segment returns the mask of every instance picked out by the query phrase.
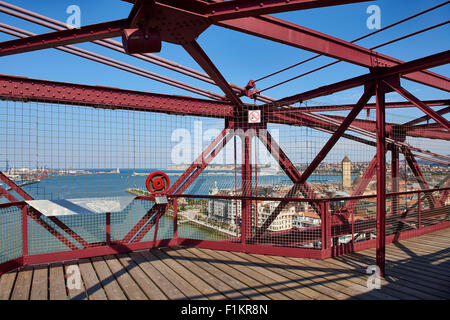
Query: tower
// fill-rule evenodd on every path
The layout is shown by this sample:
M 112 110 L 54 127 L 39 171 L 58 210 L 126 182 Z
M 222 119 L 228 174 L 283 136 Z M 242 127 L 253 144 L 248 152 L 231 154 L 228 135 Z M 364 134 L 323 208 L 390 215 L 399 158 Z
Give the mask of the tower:
M 344 190 L 347 189 L 349 189 L 351 186 L 351 162 L 347 156 L 345 156 L 341 163 L 342 165 L 342 185 Z

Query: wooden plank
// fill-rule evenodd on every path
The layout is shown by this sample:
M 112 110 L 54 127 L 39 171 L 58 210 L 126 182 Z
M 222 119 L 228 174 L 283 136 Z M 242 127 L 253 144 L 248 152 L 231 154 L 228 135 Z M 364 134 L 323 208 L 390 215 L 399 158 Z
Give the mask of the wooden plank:
M 137 284 L 150 300 L 167 300 L 167 298 L 164 294 L 154 282 L 148 277 L 146 275 L 138 266 L 128 255 L 124 254 L 120 254 L 116 256 L 120 262 Z
M 90 300 L 107 300 L 107 297 L 102 287 L 94 269 L 89 259 L 80 259 L 78 264 L 80 269 L 81 274 L 89 301 Z
M 174 285 L 156 268 L 140 254 L 135 252 L 129 253 L 129 255 L 138 265 L 148 277 L 152 279 L 170 300 L 178 300 L 183 299 L 181 300 L 187 299 L 185 295 Z
M 19 270 L 12 294 L 11 296 L 11 300 L 28 300 L 31 288 L 32 279 L 33 275 L 33 268 L 29 266 L 25 266 Z
M 221 294 L 228 299 L 246 299 L 246 297 L 239 292 L 235 290 L 230 286 L 226 283 L 220 280 L 211 273 L 201 267 L 196 260 L 195 256 L 187 256 L 181 254 L 182 249 L 178 248 L 167 248 L 162 250 L 164 253 L 174 259 L 176 259 L 181 262 L 184 267 L 195 272 L 196 275 L 199 276 L 215 290 Z
M 96 273 L 102 287 L 106 295 L 108 300 L 128 300 L 114 277 L 111 272 L 105 261 L 104 261 L 102 257 L 95 257 L 91 259 L 92 265 Z
M 450 283 L 450 276 L 446 276 L 443 274 L 441 274 L 436 266 L 430 263 L 426 264 L 421 267 L 417 267 L 415 263 L 414 264 L 415 257 L 394 261 L 392 259 L 393 255 L 388 253 L 387 260 L 388 260 L 387 265 L 390 271 L 390 275 L 398 275 L 401 277 L 408 277 L 413 274 L 416 279 L 415 283 L 424 283 L 424 285 L 433 284 L 440 286 L 442 283 L 442 281 Z M 370 255 L 365 253 L 358 253 L 361 259 L 370 257 Z
M 200 266 L 223 281 L 229 285 L 235 290 L 241 292 L 241 294 L 252 300 L 270 300 L 268 298 L 239 280 L 226 273 L 220 269 L 221 266 L 215 263 L 214 264 L 215 259 L 211 260 L 211 258 L 200 250 L 193 248 L 185 248 L 183 249 L 179 249 L 179 251 L 182 255 L 196 259 L 194 263 L 198 264 Z
M 281 266 L 279 265 L 285 266 L 285 270 L 302 270 L 301 276 L 298 274 L 293 273 L 296 280 L 294 283 L 301 282 L 304 287 L 307 283 L 311 289 L 316 287 L 314 286 L 323 282 L 323 286 L 315 290 L 325 289 L 325 287 L 329 287 L 332 290 L 325 290 L 321 293 L 330 297 L 341 300 L 342 299 L 351 299 L 353 295 L 346 293 L 342 292 L 342 288 L 335 284 L 326 282 L 322 280 L 316 281 L 317 276 L 318 275 L 311 271 L 309 267 L 303 268 L 298 264 L 294 264 L 294 262 L 290 262 L 290 264 L 278 263 L 274 265 Z M 261 259 L 261 255 L 244 255 L 240 254 L 242 258 L 244 258 L 248 261 L 250 261 L 260 266 L 261 268 L 266 269 L 271 265 L 265 259 Z M 279 257 L 272 256 L 275 259 Z M 295 268 L 287 268 L 290 266 Z M 307 281 L 311 279 L 310 283 Z M 287 276 L 287 273 L 284 275 Z
M 48 266 L 46 265 L 39 265 L 34 267 L 34 271 L 30 296 L 30 300 L 48 300 L 48 283 L 49 279 Z
M 245 273 L 243 273 L 215 256 L 212 256 L 213 252 L 206 252 L 206 249 L 190 248 L 189 247 L 188 251 L 192 253 L 206 261 L 210 264 L 217 268 L 231 277 L 242 283 L 247 287 L 258 292 L 257 300 L 261 297 L 265 297 L 260 299 L 280 299 L 285 300 L 289 298 L 273 290 L 269 287 Z
M 437 299 L 440 297 L 433 295 L 429 294 L 421 291 L 420 286 L 418 286 L 413 283 L 408 282 L 404 281 L 398 281 L 393 277 L 389 276 L 384 278 L 389 281 L 387 284 L 382 282 L 382 284 L 390 287 L 396 290 L 407 294 L 420 299 Z M 345 259 L 359 264 L 361 268 L 365 268 L 368 266 L 365 262 L 364 264 L 353 255 L 349 255 L 344 257 Z M 388 270 L 387 273 L 388 275 Z
M 65 279 L 64 276 L 64 272 L 62 263 L 54 263 L 49 266 L 49 294 L 50 300 L 65 300 L 67 299 Z
M 342 257 L 327 259 L 325 261 L 331 264 L 335 265 L 340 266 L 345 269 L 353 268 L 353 271 L 361 276 L 356 279 L 360 279 L 360 281 L 364 281 L 360 284 L 363 285 L 367 280 L 368 274 L 366 273 L 366 269 L 369 264 L 359 265 L 353 263 L 348 259 Z M 399 299 L 410 300 L 417 300 L 420 299 L 414 296 L 394 289 L 388 286 L 389 282 L 388 283 L 385 279 L 381 279 L 381 292 L 388 294 L 388 295 Z
M 203 300 L 208 299 L 204 295 L 183 278 L 175 272 L 156 256 L 147 251 L 138 252 L 157 269 L 179 289 L 188 299 L 193 299 L 197 300 L 198 299 Z
M 70 300 L 88 300 L 88 296 L 81 277 L 81 272 L 77 263 L 75 262 L 66 262 L 64 265 L 66 275 L 67 275 L 66 279 L 66 283 L 68 295 Z M 79 284 L 79 288 L 73 287 L 73 284 L 69 285 L 72 276 L 73 277 L 77 275 L 79 275 L 80 279 Z
M 373 290 L 368 289 L 366 284 L 356 283 L 348 280 L 347 278 L 353 278 L 358 276 L 353 273 L 353 268 L 337 270 L 327 263 L 321 263 L 321 261 L 313 261 L 313 262 L 303 259 L 286 258 L 281 261 L 291 260 L 301 264 L 310 269 L 312 273 L 320 278 L 316 280 L 323 279 L 324 285 L 336 290 L 352 296 L 354 298 L 364 300 L 382 299 L 387 300 L 397 300 L 395 297 Z M 365 276 L 366 280 L 367 276 Z
M 445 267 L 440 266 L 432 263 L 431 260 L 435 257 L 429 257 L 429 261 L 425 260 L 419 261 L 417 256 L 411 256 L 401 251 L 395 251 L 389 250 L 388 255 L 389 259 L 388 260 L 390 264 L 401 266 L 399 265 L 403 265 L 407 267 L 419 271 L 428 270 L 432 267 L 434 272 L 427 275 L 433 278 L 449 281 L 450 277 Z M 373 257 L 375 253 L 374 249 L 366 252 L 359 252 L 360 256 Z M 445 260 L 448 254 L 444 252 L 443 255 L 443 259 Z
M 203 249 L 202 251 L 212 257 L 217 259 L 221 264 L 226 265 L 237 271 L 237 273 L 245 275 L 247 277 L 257 281 L 254 285 L 246 283 L 256 289 L 261 293 L 265 295 L 269 298 L 275 300 L 285 300 L 294 299 L 293 296 L 300 296 L 300 294 L 291 293 L 293 290 L 254 270 L 250 268 L 239 262 L 232 259 L 227 256 L 227 252 L 223 251 L 218 252 L 213 250 L 207 249 Z M 231 270 L 221 267 L 225 272 L 229 272 Z M 235 272 L 232 273 L 235 278 L 237 276 Z
M 446 278 L 450 277 L 448 268 L 431 264 L 429 260 L 420 259 L 420 257 L 416 256 L 407 255 L 402 251 L 391 248 L 387 248 L 386 253 L 392 260 L 405 264 L 406 260 L 410 264 L 418 267 L 422 269 L 429 269 L 431 265 L 435 272 L 431 276 L 439 275 Z M 374 257 L 375 249 L 369 249 L 367 253 Z M 363 255 L 366 253 L 356 253 Z
M 151 251 L 151 253 L 156 256 L 167 265 L 174 271 L 183 278 L 187 281 L 193 286 L 207 298 L 211 300 L 221 300 L 226 299 L 224 295 L 220 293 L 206 282 L 203 279 L 203 274 L 202 278 L 198 276 L 189 270 L 185 266 L 185 260 L 182 264 L 176 260 L 180 259 L 176 257 L 171 257 L 161 250 L 157 249 Z
M 323 300 L 333 300 L 334 298 L 323 293 L 324 291 L 329 293 L 329 289 L 321 285 L 316 283 L 311 280 L 311 274 L 301 268 L 295 268 L 295 271 L 287 265 L 280 264 L 275 258 L 274 256 L 264 255 L 252 255 L 268 264 L 265 266 L 270 270 L 286 277 L 296 282 L 300 282 L 302 285 L 302 292 L 306 295 L 312 299 Z M 323 288 L 326 290 L 319 290 Z
M 283 257 L 259 255 L 252 255 L 250 255 L 261 260 L 277 266 L 277 271 L 286 273 L 286 277 L 290 273 L 294 274 L 301 279 L 304 284 L 307 285 L 313 295 L 312 298 L 321 300 L 338 299 L 346 299 L 346 296 L 354 297 L 353 296 L 361 293 L 364 289 L 359 284 L 352 282 L 343 282 L 340 288 L 331 288 L 326 284 L 331 281 L 337 281 L 334 278 L 327 276 L 332 270 L 332 268 L 323 268 L 319 265 L 315 264 L 320 260 L 315 260 L 311 261 L 307 259 L 301 259 L 303 263 L 298 262 L 299 259 L 295 261 L 287 260 Z M 340 278 L 349 277 L 343 272 L 338 274 Z M 312 265 L 308 264 L 309 261 Z
M 12 293 L 12 292 L 17 275 L 17 271 L 12 271 L 2 275 L 0 281 L 0 300 L 9 300 Z
M 240 252 L 228 252 L 224 254 L 225 256 L 236 261 L 245 266 L 257 272 L 266 277 L 275 283 L 279 284 L 283 286 L 281 292 L 286 295 L 295 300 L 312 300 L 312 298 L 304 293 L 301 289 L 304 289 L 304 284 L 298 283 L 302 280 L 297 275 L 296 281 L 292 281 L 292 280 L 276 272 L 271 271 L 267 268 L 268 264 L 256 259 L 256 258 L 248 254 Z
M 345 278 L 344 285 L 348 285 L 350 288 L 354 288 L 360 291 L 364 291 L 355 297 L 358 299 L 367 299 L 396 300 L 400 299 L 385 292 L 378 289 L 371 289 L 367 288 L 367 279 L 368 275 L 362 276 L 355 272 L 355 268 L 343 268 L 338 265 L 331 263 L 334 259 L 329 259 L 325 261 L 323 260 L 317 260 L 317 266 L 325 269 L 326 270 L 331 269 L 335 269 L 336 273 L 337 271 L 341 277 Z
M 126 270 L 116 258 L 115 256 L 109 255 L 104 258 L 106 262 L 114 276 L 117 280 L 124 293 L 128 299 L 133 300 L 149 300 L 145 294 L 141 289 L 134 281 L 130 275 L 128 274 Z

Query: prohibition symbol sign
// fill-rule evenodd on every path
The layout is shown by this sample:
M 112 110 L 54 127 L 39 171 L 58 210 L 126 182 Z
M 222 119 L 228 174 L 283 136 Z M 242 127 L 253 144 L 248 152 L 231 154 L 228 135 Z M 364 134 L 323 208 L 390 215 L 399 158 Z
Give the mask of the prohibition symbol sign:
M 248 122 L 251 123 L 260 123 L 261 121 L 261 110 L 253 110 L 248 112 Z
M 148 176 L 146 180 L 145 185 L 148 191 L 152 194 L 156 196 L 158 196 L 162 195 L 167 192 L 168 189 L 170 185 L 170 181 L 168 177 L 165 173 L 156 171 L 152 173 Z

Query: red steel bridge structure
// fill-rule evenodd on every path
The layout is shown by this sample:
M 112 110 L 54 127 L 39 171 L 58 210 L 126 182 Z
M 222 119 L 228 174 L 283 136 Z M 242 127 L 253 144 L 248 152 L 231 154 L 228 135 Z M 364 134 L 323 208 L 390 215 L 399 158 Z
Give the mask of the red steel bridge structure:
M 20 252 L 17 256 L 0 264 L 0 274 L 24 265 L 104 255 L 156 247 L 177 245 L 321 259 L 376 246 L 376 262 L 384 277 L 385 247 L 387 243 L 449 227 L 448 178 L 437 189 L 429 185 L 416 158 L 428 159 L 448 166 L 450 157 L 413 146 L 405 141 L 409 137 L 450 141 L 450 126 L 444 115 L 450 111 L 447 99 L 422 101 L 405 89 L 401 81 L 405 79 L 446 92 L 450 92 L 450 78 L 427 70 L 450 62 L 450 50 L 405 62 L 359 45 L 330 36 L 275 17 L 270 14 L 363 2 L 366 0 L 232 0 L 228 1 L 172 0 L 126 0 L 132 4 L 132 11 L 123 19 L 69 29 L 64 23 L 22 8 L 0 1 L 0 12 L 52 29 L 52 32 L 38 35 L 0 22 L 0 31 L 18 38 L 0 43 L 0 57 L 53 48 L 180 88 L 205 97 L 204 99 L 19 77 L 12 75 L 0 75 L 0 99 L 7 101 L 31 101 L 64 105 L 223 119 L 226 127 L 170 187 L 166 195 L 168 203 L 158 203 L 153 196 L 136 197 L 138 201 L 150 202 L 152 206 L 121 239 L 111 239 L 111 213 L 105 213 L 105 241 L 89 242 L 72 227 L 57 217 L 47 217 L 26 203 L 34 198 L 1 172 L 0 179 L 23 200 L 0 186 L 0 193 L 9 201 L 0 205 L 1 210 L 20 209 L 21 224 L 16 232 L 21 235 Z M 324 56 L 349 63 L 367 68 L 366 74 L 275 100 L 265 95 L 255 86 L 260 79 L 252 80 L 244 87 L 229 83 L 196 41 L 197 37 L 212 25 L 233 30 L 318 54 L 309 60 Z M 308 180 L 339 140 L 344 138 L 374 147 L 376 153 L 350 197 L 319 198 Z M 211 241 L 178 236 L 178 204 L 180 199 L 238 200 L 241 210 L 240 232 L 225 240 Z M 227 195 L 192 195 L 184 193 L 202 173 L 216 156 L 236 135 L 242 140 L 241 194 Z M 331 135 L 304 171 L 300 172 L 288 155 L 267 130 L 268 124 L 280 124 L 296 127 L 308 127 Z M 292 182 L 292 187 L 284 197 L 261 197 L 253 191 L 252 139 L 259 139 Z M 72 45 L 90 41 L 102 47 L 124 53 L 218 87 L 223 93 L 212 92 L 117 61 Z M 270 226 L 289 203 L 307 203 L 321 218 L 320 226 L 268 232 Z M 66 246 L 65 251 L 36 254 L 28 254 L 30 236 L 27 229 L 31 219 Z M 356 104 L 303 107 L 294 104 L 363 86 L 364 90 Z M 181 46 L 195 60 L 205 73 L 184 66 L 152 54 L 160 51 L 163 41 Z M 385 118 L 386 109 L 419 108 L 426 115 L 406 123 L 389 123 Z M 417 190 L 400 192 L 399 185 L 400 170 L 399 159 L 401 154 L 421 188 Z M 254 205 L 262 200 L 277 202 L 276 207 L 262 224 L 256 223 Z M 173 237 L 158 239 L 158 224 L 170 208 L 173 219 Z M 363 201 L 376 200 L 376 215 L 355 220 L 357 205 Z M 391 155 L 392 190 L 386 188 L 387 169 L 386 153 Z M 356 119 L 363 109 L 376 111 L 376 120 Z M 395 91 L 406 100 L 399 102 L 385 102 L 385 94 Z M 401 209 L 399 198 L 415 196 L 415 205 Z M 261 121 L 253 124 L 248 121 L 249 111 L 261 110 Z M 369 182 L 376 175 L 376 194 L 364 195 Z M 443 25 L 439 24 L 399 38 L 388 43 L 401 40 Z M 342 245 L 336 240 L 343 235 L 351 235 L 351 241 Z M 320 248 L 308 248 L 301 245 L 320 241 Z M 376 236 L 357 241 L 358 235 L 371 233 Z M 150 230 L 154 230 L 154 240 L 143 240 Z M 374 32 L 379 32 L 413 18 L 413 16 Z M 347 110 L 347 116 L 323 113 Z M 448 4 L 449 1 L 415 15 L 420 15 Z M 329 208 L 333 202 L 345 203 L 338 209 Z M 256 103 L 244 103 L 243 97 L 253 99 Z M 110 39 L 122 36 L 122 43 Z M 444 107 L 437 112 L 431 107 Z M 368 103 L 373 96 L 376 103 Z M 349 129 L 359 134 L 351 135 Z

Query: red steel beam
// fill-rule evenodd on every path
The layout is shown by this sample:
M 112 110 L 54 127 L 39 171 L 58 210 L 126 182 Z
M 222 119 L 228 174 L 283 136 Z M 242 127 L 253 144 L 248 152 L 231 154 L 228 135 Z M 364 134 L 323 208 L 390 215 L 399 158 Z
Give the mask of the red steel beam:
M 49 217 L 49 221 L 50 220 L 85 247 L 89 246 L 88 242 L 87 242 L 71 229 L 57 218 L 52 216 L 53 217 Z M 0 179 L 6 184 L 11 187 L 11 189 L 18 193 L 20 196 L 26 200 L 35 200 L 19 186 L 18 186 L 10 179 L 0 171 Z M 18 201 L 18 200 L 7 192 L 7 191 L 0 187 L 0 191 L 6 198 L 12 202 Z M 31 217 L 39 217 L 43 214 L 32 208 L 31 207 L 28 211 L 32 213 L 35 212 L 34 215 L 30 214 Z M 41 224 L 41 225 L 48 230 L 48 227 Z M 5 190 L 6 192 L 8 195 L 5 194 Z M 57 231 L 55 230 L 52 234 Z
M 251 140 L 253 137 L 252 130 L 248 130 L 241 136 L 242 146 L 242 196 L 247 197 L 252 195 L 252 169 L 251 158 L 252 151 L 251 144 Z M 252 200 L 241 200 L 241 243 L 246 244 L 251 237 L 252 229 Z M 256 220 L 256 227 L 258 224 Z
M 242 103 L 235 93 L 232 88 L 228 83 L 220 72 L 195 40 L 191 42 L 183 45 L 183 47 L 191 56 L 214 81 L 222 90 L 225 94 L 233 103 L 238 105 L 242 105 Z
M 400 191 L 399 188 L 399 183 L 400 179 L 399 178 L 400 174 L 399 159 L 399 148 L 396 146 L 392 146 L 391 149 L 391 175 L 392 193 L 396 193 Z M 398 195 L 397 195 L 392 198 L 392 210 L 394 215 L 398 214 L 399 212 L 399 199 Z
M 406 136 L 419 137 L 425 138 L 446 140 L 450 140 L 450 134 L 445 131 L 439 131 L 427 129 L 420 128 L 416 128 L 412 127 L 413 128 L 406 128 Z M 376 132 L 376 122 L 371 120 L 355 119 L 352 126 L 374 133 Z M 402 126 L 400 124 L 390 123 L 386 123 L 386 131 L 388 134 L 395 133 L 396 127 Z M 327 117 L 339 120 L 341 123 L 345 118 L 341 116 L 327 115 Z
M 307 180 L 314 171 L 327 155 L 345 131 L 351 124 L 352 122 L 373 95 L 374 86 L 370 86 L 364 93 L 356 105 L 339 127 L 333 134 L 318 154 L 301 175 L 302 176 L 296 178 L 294 185 L 287 194 L 287 197 L 291 197 L 301 186 L 305 184 Z M 281 202 L 258 230 L 256 237 L 260 237 L 267 229 L 280 213 L 286 204 L 285 202 Z
M 413 104 L 429 116 L 443 127 L 449 131 L 450 131 L 450 123 L 446 119 L 426 105 L 409 92 L 403 88 L 398 85 L 392 83 L 388 81 L 382 81 Z
M 308 178 L 317 167 L 323 160 L 339 139 L 356 118 L 362 109 L 373 95 L 373 85 L 370 88 L 366 90 L 358 102 L 353 110 L 348 114 L 346 118 L 332 136 L 327 142 L 316 157 L 310 164 L 307 169 L 303 172 L 301 181 L 306 181 L 304 177 Z
M 403 124 L 405 127 L 413 126 L 424 121 L 427 121 L 432 118 L 428 115 L 425 115 L 425 116 L 415 119 Z M 450 112 L 450 106 L 447 106 L 447 107 L 440 110 L 436 111 L 437 114 L 441 115 L 448 114 L 446 113 Z M 429 107 L 430 107 L 430 104 L 429 104 L 425 101 L 422 102 Z M 448 104 L 447 102 L 446 104 Z
M 377 187 L 376 210 L 376 230 L 377 234 L 376 241 L 376 263 L 380 270 L 380 276 L 385 277 L 385 256 L 386 234 L 386 161 L 385 157 L 386 151 L 385 113 L 385 93 L 383 85 L 381 81 L 378 81 L 376 87 L 376 99 L 377 109 L 376 113 L 377 127 L 377 151 L 376 155 L 377 163 Z
M 409 166 L 415 177 L 421 188 L 422 189 L 429 189 L 429 185 L 424 177 L 419 165 L 415 159 L 414 155 L 412 154 L 411 150 L 407 149 L 408 148 L 403 148 L 402 151 Z M 430 208 L 434 208 L 439 206 L 439 205 L 436 200 L 432 194 L 427 194 L 426 197 L 429 204 Z
M 168 194 L 182 194 L 214 158 L 226 144 L 232 136 L 230 133 L 231 127 L 228 127 L 222 131 L 198 157 L 194 161 L 191 165 L 177 180 L 168 190 Z M 139 221 L 127 234 L 121 241 L 123 243 L 127 243 L 133 240 L 134 241 L 142 239 L 145 235 L 152 227 L 157 220 L 167 211 L 165 209 L 160 211 L 160 206 L 154 205 Z M 153 217 L 154 217 L 150 223 L 149 220 Z M 153 216 L 157 214 L 156 217 Z
M 366 2 L 372 0 L 292 0 L 288 1 L 284 0 L 233 0 L 231 1 L 225 1 L 207 4 L 203 7 L 199 13 L 207 15 L 210 20 L 215 22 L 223 20 L 235 19 L 239 18 L 284 12 L 317 8 L 355 3 Z
M 355 188 L 352 194 L 351 193 L 351 197 L 356 197 L 362 195 L 366 189 L 376 172 L 377 161 L 377 157 L 376 154 L 369 164 L 364 173 L 360 181 Z M 344 207 L 343 211 L 347 211 L 350 214 L 356 207 L 360 199 L 352 199 L 347 201 Z
M 300 113 L 305 112 L 343 111 L 351 110 L 354 108 L 355 104 L 346 104 L 342 105 L 331 105 L 300 107 L 294 107 L 277 111 L 281 113 L 290 112 Z M 404 102 L 386 102 L 385 106 L 387 110 L 388 109 L 403 108 L 408 108 L 415 107 L 415 105 L 408 101 Z M 423 103 L 430 107 L 433 106 L 444 106 L 450 104 L 450 100 L 431 100 L 423 101 Z M 376 109 L 376 104 L 372 103 L 368 103 L 363 109 Z
M 262 132 L 258 130 L 257 136 L 275 159 L 283 170 L 291 180 L 294 184 L 298 184 L 302 176 L 299 172 L 295 166 L 277 143 L 273 138 L 268 131 Z M 305 198 L 309 199 L 313 199 L 317 198 L 317 196 L 312 188 L 305 182 L 297 187 L 292 189 L 292 192 L 285 196 L 288 198 L 296 195 L 297 191 L 301 192 Z M 314 210 L 320 214 L 320 207 L 314 202 L 308 202 L 314 209 Z
M 208 157 L 202 157 L 202 164 L 196 164 L 198 165 L 197 169 L 182 185 L 175 193 L 178 194 L 182 194 L 203 171 L 208 165 L 226 145 L 234 135 L 228 133 L 225 137 L 212 151 Z M 168 208 L 168 205 L 164 205 L 156 208 L 158 213 L 154 219 L 149 223 L 140 231 L 138 231 L 138 235 L 133 239 L 131 238 L 133 242 L 137 242 L 141 241 L 146 234 L 150 231 L 154 224 L 158 222 L 162 215 L 164 215 Z M 137 227 L 138 225 L 143 226 L 153 215 L 151 212 L 150 214 L 146 214 L 136 226 Z M 153 208 L 149 211 L 154 212 Z M 169 202 L 172 204 L 172 201 Z M 171 191 L 169 188 L 169 192 Z
M 311 99 L 360 86 L 374 81 L 393 76 L 399 76 L 421 70 L 446 64 L 450 62 L 450 50 L 446 51 L 397 65 L 393 67 L 377 69 L 376 71 L 332 84 L 324 86 L 298 94 L 281 99 L 264 105 L 268 110 L 272 110 L 276 107 L 283 106 Z M 446 80 L 445 90 L 450 92 L 450 80 Z
M 0 98 L 73 105 L 89 106 L 99 108 L 107 108 L 140 111 L 162 112 L 172 114 L 205 116 L 206 117 L 221 117 L 221 118 L 233 116 L 234 112 L 233 106 L 228 103 L 216 102 L 209 100 L 192 98 L 183 96 L 156 94 L 108 87 L 83 85 L 25 78 L 5 75 L 0 75 Z
M 68 247 L 73 250 L 79 249 L 72 243 L 51 226 L 41 219 L 42 214 L 33 208 L 29 208 L 27 211 L 28 216 L 30 216 L 37 223 L 45 229 L 59 240 Z M 0 171 L 0 179 L 8 185 L 26 200 L 33 200 L 33 198 L 24 191 Z M 86 247 L 87 243 L 85 241 L 69 228 L 55 217 L 48 218 Z M 11 202 L 18 202 L 18 199 L 11 194 L 6 190 L 0 186 L 0 193 Z
M 369 68 L 378 67 L 390 67 L 405 63 L 402 61 L 379 53 L 331 36 L 270 16 L 262 16 L 260 17 L 251 17 L 218 22 L 217 25 L 245 33 L 281 43 L 302 49 L 318 53 L 341 60 Z M 403 75 L 404 78 L 446 91 L 450 91 L 448 78 L 429 71 L 420 71 L 427 68 L 423 68 Z
M 404 62 L 334 37 L 270 16 L 263 16 L 255 18 L 244 18 L 218 22 L 220 26 L 278 42 L 306 50 L 314 52 L 369 68 L 378 67 L 390 67 L 405 63 Z M 449 91 L 448 78 L 429 71 L 417 71 L 403 77 L 407 79 L 431 86 L 442 90 Z
M 121 36 L 122 29 L 127 28 L 129 24 L 128 19 L 119 20 L 85 26 L 79 28 L 53 32 L 29 37 L 23 39 L 19 39 L 2 42 L 0 44 L 0 56 L 4 56 L 16 54 L 51 48 L 73 44 L 80 43 Z

